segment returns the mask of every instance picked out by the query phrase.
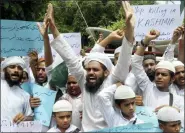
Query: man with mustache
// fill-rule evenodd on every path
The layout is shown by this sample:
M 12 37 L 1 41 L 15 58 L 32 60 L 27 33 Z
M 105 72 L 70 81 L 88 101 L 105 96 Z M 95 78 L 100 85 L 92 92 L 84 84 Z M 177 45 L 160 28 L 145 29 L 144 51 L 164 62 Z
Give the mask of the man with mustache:
M 176 95 L 182 96 L 183 100 L 184 99 L 184 95 L 185 83 L 185 71 L 184 64 L 180 61 L 173 61 L 172 63 L 174 66 L 176 71 L 175 75 L 175 79 L 174 83 L 170 86 L 170 91 L 174 94 L 178 94 Z
M 184 103 L 180 96 L 170 93 L 170 85 L 173 83 L 174 79 L 175 69 L 173 65 L 170 61 L 163 60 L 158 63 L 155 68 L 155 79 L 152 83 L 144 71 L 144 69 L 142 66 L 142 64 L 144 52 L 150 41 L 157 38 L 160 34 L 157 30 L 155 35 L 151 35 L 149 32 L 145 37 L 144 40 L 141 41 L 141 45 L 136 51 L 132 59 L 132 66 L 133 72 L 137 80 L 139 86 L 142 90 L 144 95 L 143 94 L 144 100 L 143 99 L 144 103 L 145 106 L 149 106 L 157 109 L 155 110 L 157 111 L 161 108 L 167 105 L 173 106 L 179 109 L 180 112 L 183 118 L 184 115 Z
M 74 76 L 69 73 L 68 79 L 67 82 L 67 93 L 66 93 L 60 98 L 58 99 L 61 100 L 63 99 L 69 101 L 72 105 L 73 109 L 72 116 L 72 124 L 76 126 L 80 129 L 81 129 L 81 126 L 80 111 L 82 111 L 82 106 L 80 109 L 80 107 L 82 104 L 82 97 L 81 90 L 79 86 L 76 78 L 74 77 L 76 76 Z
M 23 74 L 23 70 L 25 67 L 25 63 L 23 59 L 19 57 L 13 56 L 14 57 L 9 57 L 4 60 L 1 65 L 1 69 L 3 70 L 4 78 L 5 79 L 1 79 L 1 119 L 16 122 L 14 123 L 19 123 L 19 122 L 28 120 L 32 120 L 32 112 L 29 101 L 30 95 L 21 88 L 20 85 L 22 80 Z
M 111 85 L 119 81 L 124 82 L 127 76 L 129 71 L 130 57 L 131 57 L 134 40 L 134 29 L 135 23 L 134 16 L 134 12 L 129 3 L 123 0 L 123 5 L 126 15 L 126 29 L 125 36 L 123 39 L 123 51 L 127 53 L 124 59 L 120 55 L 117 65 L 113 69 L 113 65 L 110 59 L 104 54 L 96 52 L 92 53 L 86 58 L 85 63 L 85 72 L 82 65 L 78 60 L 78 57 L 75 56 L 75 54 L 67 42 L 63 38 L 60 34 L 55 24 L 54 19 L 53 9 L 51 4 L 49 4 L 49 10 L 52 12 L 48 12 L 49 27 L 54 37 L 54 40 L 51 45 L 63 59 L 68 67 L 72 75 L 74 75 L 77 80 L 82 92 L 83 102 L 82 131 L 89 131 L 101 129 L 108 127 L 101 113 L 98 108 L 98 104 L 97 95 L 102 89 Z M 112 41 L 113 38 L 106 38 L 101 42 L 106 41 Z

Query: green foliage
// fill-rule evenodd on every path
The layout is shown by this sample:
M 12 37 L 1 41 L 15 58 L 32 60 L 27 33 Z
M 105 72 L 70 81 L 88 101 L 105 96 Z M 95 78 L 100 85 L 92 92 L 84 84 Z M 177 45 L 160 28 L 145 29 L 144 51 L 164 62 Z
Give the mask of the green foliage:
M 74 32 L 81 32 L 81 33 L 83 37 L 87 37 L 88 36 L 86 32 L 87 25 L 90 27 L 103 27 L 112 30 L 114 30 L 118 28 L 122 28 L 125 25 L 123 9 L 120 1 L 106 0 L 51 0 L 30 0 L 32 1 L 24 0 L 21 0 L 17 1 L 3 1 L 2 3 L 2 7 L 1 11 L 2 11 L 1 19 L 20 20 L 33 21 L 37 21 L 42 22 L 45 13 L 47 8 L 47 4 L 50 2 L 53 4 L 55 13 L 54 14 L 56 24 L 59 29 L 59 31 L 63 33 Z M 134 1 L 130 1 L 132 5 L 148 4 L 154 4 L 154 0 L 142 0 Z M 86 24 L 82 16 L 78 7 L 78 6 L 79 6 L 84 17 L 86 21 Z M 86 41 L 84 45 L 88 45 Z M 78 5 L 77 7 L 76 1 Z

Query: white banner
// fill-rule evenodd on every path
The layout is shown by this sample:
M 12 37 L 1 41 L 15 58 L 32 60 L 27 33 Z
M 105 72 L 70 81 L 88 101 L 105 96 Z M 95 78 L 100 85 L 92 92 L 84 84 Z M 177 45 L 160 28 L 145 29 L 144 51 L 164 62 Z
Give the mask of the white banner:
M 150 30 L 155 29 L 160 31 L 160 35 L 157 40 L 171 40 L 172 35 L 174 30 L 175 29 L 179 26 L 183 24 L 182 23 L 180 15 L 180 5 L 175 5 L 175 4 L 173 5 L 147 5 L 137 6 L 133 6 L 135 13 L 136 17 L 135 34 L 136 41 L 141 41 L 144 37 Z

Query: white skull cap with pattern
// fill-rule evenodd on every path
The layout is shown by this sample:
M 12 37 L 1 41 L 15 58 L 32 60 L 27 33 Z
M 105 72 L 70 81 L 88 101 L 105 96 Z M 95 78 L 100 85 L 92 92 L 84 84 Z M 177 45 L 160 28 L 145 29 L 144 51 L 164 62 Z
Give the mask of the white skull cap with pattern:
M 175 68 L 171 62 L 164 60 L 161 61 L 156 65 L 155 70 L 160 69 L 158 68 L 163 68 L 171 71 L 175 73 Z
M 116 90 L 114 94 L 114 99 L 128 99 L 136 97 L 135 96 L 135 94 L 131 87 L 124 85 L 120 85 L 122 86 L 119 86 Z
M 110 59 L 105 53 L 94 52 L 92 53 L 91 53 L 86 57 L 85 62 L 85 67 L 89 62 L 93 61 L 97 61 L 101 63 L 107 68 L 110 73 L 114 66 L 115 65 L 113 65 L 111 60 Z
M 12 56 L 7 58 L 1 63 L 1 68 L 2 70 L 8 66 L 13 65 L 18 65 L 22 67 L 23 69 L 26 68 L 26 64 L 24 60 L 20 57 L 16 56 Z
M 158 121 L 159 120 L 166 122 L 178 121 L 181 120 L 181 116 L 177 109 L 174 108 L 169 106 L 164 106 L 166 107 L 162 107 L 161 110 L 160 108 L 157 114 Z
M 174 67 L 180 66 L 184 66 L 184 64 L 182 62 L 178 60 L 174 60 L 173 62 L 172 60 L 172 64 L 174 65 Z
M 53 107 L 53 112 L 59 112 L 72 111 L 72 105 L 69 101 L 65 100 L 60 100 L 56 102 Z

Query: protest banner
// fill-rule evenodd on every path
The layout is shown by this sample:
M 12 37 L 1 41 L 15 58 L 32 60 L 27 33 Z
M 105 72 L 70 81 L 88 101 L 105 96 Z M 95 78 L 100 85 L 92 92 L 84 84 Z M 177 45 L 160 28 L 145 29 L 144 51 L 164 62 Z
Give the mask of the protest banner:
M 81 34 L 79 33 L 63 33 L 61 34 L 65 40 L 66 42 L 67 40 L 67 42 L 71 47 L 77 56 L 80 55 L 81 45 Z M 50 43 L 51 42 L 53 41 L 53 35 L 49 34 Z M 52 50 L 56 52 L 53 48 Z
M 182 22 L 180 16 L 180 5 L 142 5 L 140 6 L 133 6 L 136 17 L 135 33 L 135 37 L 136 41 L 141 41 L 144 37 L 150 30 L 155 29 L 160 31 L 160 36 L 155 40 L 170 40 L 172 36 L 173 32 L 173 30 L 177 28 L 178 26 L 182 25 Z
M 144 106 L 136 106 L 136 114 L 138 118 L 146 123 L 152 123 L 154 127 L 158 127 L 158 120 L 155 112 L 153 111 L 155 110 L 150 107 Z
M 156 128 L 154 128 L 152 123 L 144 123 L 142 124 L 138 124 L 122 126 L 110 128 L 106 128 L 101 130 L 93 131 L 94 132 L 131 132 L 129 133 L 134 132 L 149 132 L 160 131 L 160 129 Z
M 15 20 L 1 20 L 1 57 L 16 56 L 23 56 L 27 55 L 28 52 L 34 50 L 38 51 L 38 53 L 41 52 L 43 45 L 43 40 L 41 35 L 37 27 L 36 22 L 23 21 Z
M 32 95 L 32 87 L 33 83 L 27 82 L 23 82 L 25 83 L 21 84 L 21 88 L 31 95 Z
M 1 120 L 1 132 L 41 132 L 42 126 L 42 124 L 40 122 L 36 121 L 27 121 L 21 122 L 18 124 L 11 122 L 7 120 Z
M 35 97 L 40 98 L 41 102 L 40 106 L 34 109 L 34 118 L 35 116 L 34 120 L 36 120 L 40 121 L 43 125 L 48 126 L 50 125 L 51 115 L 52 117 L 52 111 L 55 100 L 56 94 L 58 92 L 48 89 L 49 88 L 45 88 L 36 84 L 34 84 L 32 85 L 33 97 Z

